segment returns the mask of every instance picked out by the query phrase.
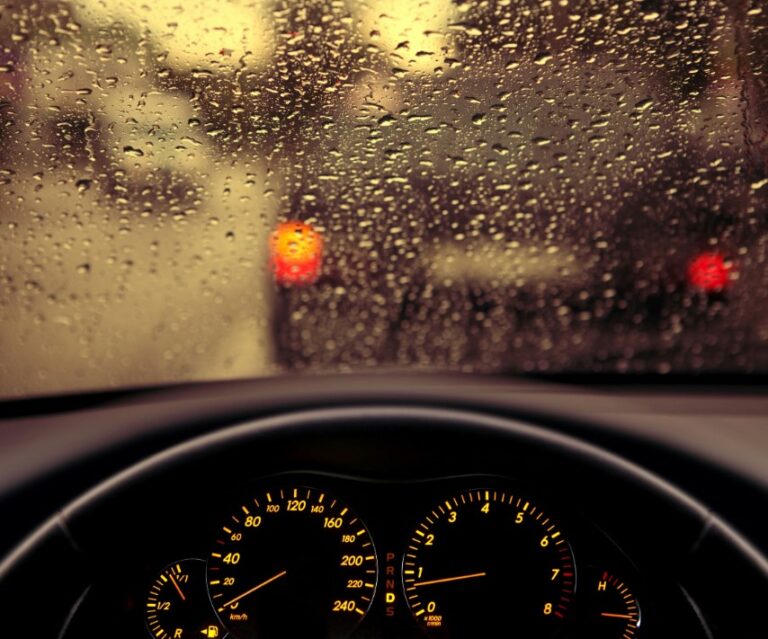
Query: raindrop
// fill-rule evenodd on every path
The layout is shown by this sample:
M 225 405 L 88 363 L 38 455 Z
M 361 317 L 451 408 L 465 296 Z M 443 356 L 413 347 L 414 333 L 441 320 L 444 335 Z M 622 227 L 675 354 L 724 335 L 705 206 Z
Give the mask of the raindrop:
M 653 99 L 647 98 L 640 101 L 635 104 L 635 109 L 642 112 L 648 110 L 654 103 Z

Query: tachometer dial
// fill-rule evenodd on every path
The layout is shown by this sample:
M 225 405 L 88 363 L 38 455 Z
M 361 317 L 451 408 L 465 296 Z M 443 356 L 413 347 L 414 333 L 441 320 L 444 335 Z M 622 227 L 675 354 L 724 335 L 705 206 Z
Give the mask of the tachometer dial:
M 525 498 L 494 489 L 478 489 L 465 492 L 440 503 L 416 528 L 403 560 L 403 578 L 406 598 L 416 620 L 425 630 L 440 636 L 462 638 L 508 634 L 517 638 L 544 637 L 557 630 L 568 613 L 570 601 L 575 589 L 575 568 L 570 546 L 556 524 L 536 506 Z
M 311 636 L 341 638 L 351 633 L 369 610 L 375 591 L 377 576 L 376 552 L 368 529 L 349 507 L 327 493 L 312 488 L 292 486 L 267 490 L 240 506 L 224 525 L 208 561 L 208 584 L 212 602 L 223 624 L 239 639 Z
M 145 616 L 147 627 L 151 635 L 157 639 L 184 639 L 192 637 L 222 638 L 225 634 L 211 605 L 205 585 L 205 561 L 198 559 L 188 559 L 174 563 L 163 569 L 150 588 L 145 605 Z

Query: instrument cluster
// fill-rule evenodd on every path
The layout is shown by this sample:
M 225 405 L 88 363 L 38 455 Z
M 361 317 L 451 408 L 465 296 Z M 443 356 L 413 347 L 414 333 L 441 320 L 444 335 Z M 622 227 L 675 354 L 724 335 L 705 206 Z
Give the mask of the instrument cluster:
M 89 635 L 108 624 L 111 637 L 270 639 L 300 636 L 319 639 L 371 639 L 380 637 L 454 639 L 503 634 L 523 638 L 640 639 L 673 636 L 703 637 L 695 612 L 677 585 L 644 573 L 607 534 L 580 509 L 580 504 L 553 491 L 497 475 L 472 475 L 402 481 L 386 481 L 310 472 L 290 472 L 264 477 L 245 485 L 193 496 L 180 486 L 160 492 L 131 536 L 121 531 L 122 546 L 111 565 L 95 567 L 98 576 L 82 599 L 63 634 L 66 639 Z

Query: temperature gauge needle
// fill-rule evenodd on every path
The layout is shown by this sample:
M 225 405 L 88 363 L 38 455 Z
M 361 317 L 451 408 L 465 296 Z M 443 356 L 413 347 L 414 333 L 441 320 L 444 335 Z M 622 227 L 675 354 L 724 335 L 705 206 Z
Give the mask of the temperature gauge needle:
M 413 583 L 414 587 L 418 587 L 439 584 L 453 582 L 482 577 L 486 577 L 486 572 L 480 572 L 452 577 L 451 577 Z
M 611 613 L 604 612 L 600 614 L 602 617 L 619 619 L 623 619 L 630 620 L 634 618 L 630 615 L 626 614 L 623 614 Z
M 223 605 L 218 611 L 221 612 L 226 608 L 231 606 L 247 596 L 253 593 L 269 584 L 286 575 L 287 571 L 284 570 L 254 587 L 231 600 Z

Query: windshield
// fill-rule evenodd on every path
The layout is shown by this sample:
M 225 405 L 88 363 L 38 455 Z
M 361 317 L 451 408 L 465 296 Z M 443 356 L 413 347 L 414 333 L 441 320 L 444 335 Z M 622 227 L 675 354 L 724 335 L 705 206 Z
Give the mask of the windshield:
M 4 3 L 0 11 L 0 390 L 2 396 L 195 380 L 251 377 L 293 371 L 355 370 L 382 366 L 508 373 L 677 373 L 768 372 L 768 13 L 761 0 L 161 0 L 44 0 Z

